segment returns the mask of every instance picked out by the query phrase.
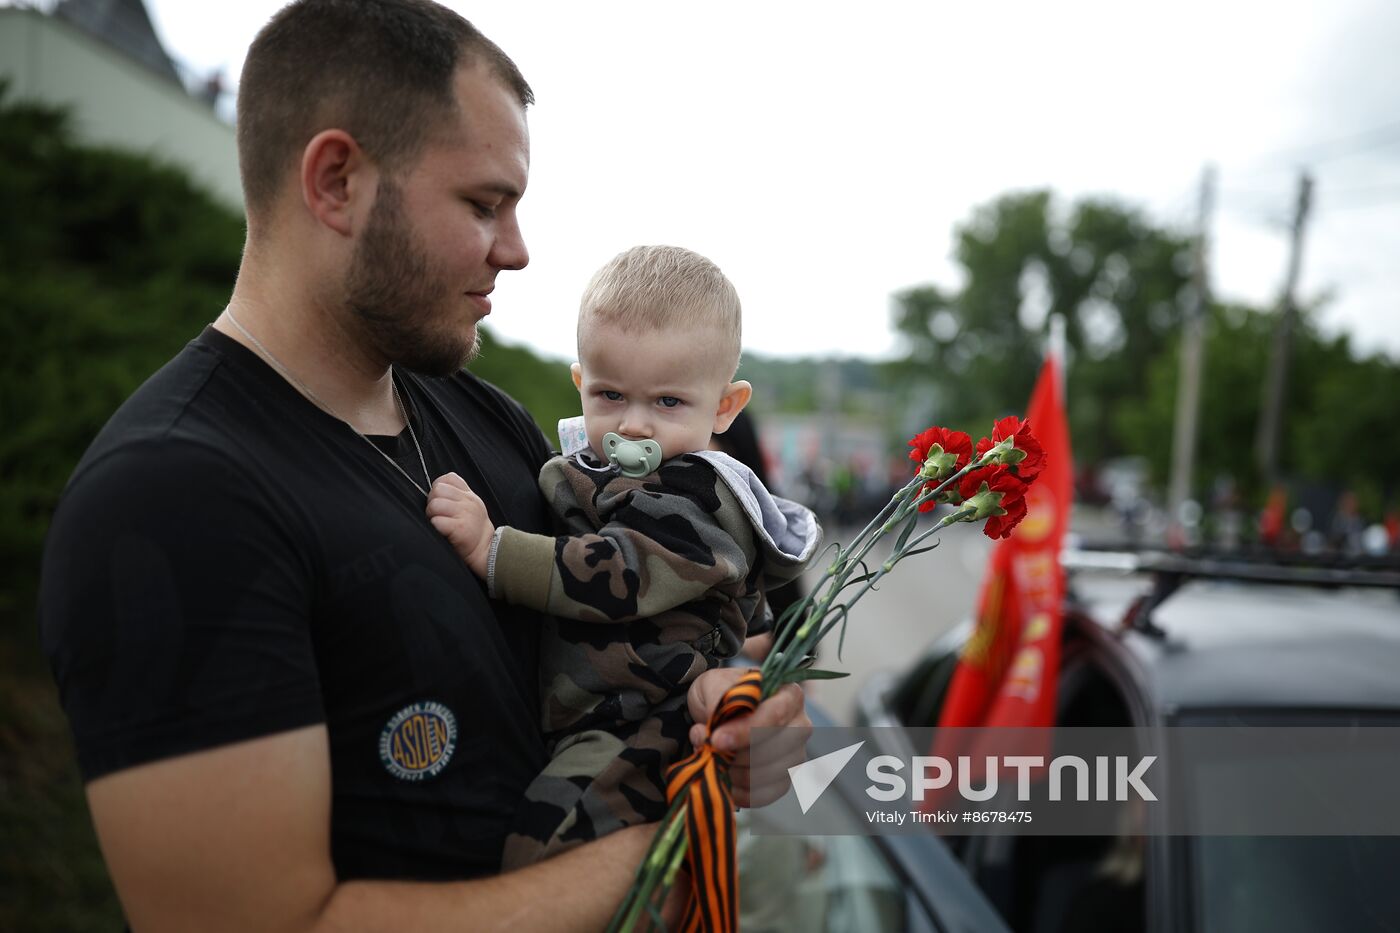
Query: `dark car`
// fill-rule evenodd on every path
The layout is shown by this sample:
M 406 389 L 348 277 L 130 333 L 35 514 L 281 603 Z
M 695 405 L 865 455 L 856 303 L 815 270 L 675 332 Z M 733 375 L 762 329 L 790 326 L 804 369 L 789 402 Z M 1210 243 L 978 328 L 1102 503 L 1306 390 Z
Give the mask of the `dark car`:
M 1400 930 L 1400 836 L 1169 836 L 1127 827 L 1117 836 L 848 836 L 787 839 L 764 865 L 801 865 L 801 878 L 789 888 L 788 911 L 779 920 L 746 924 L 745 929 L 1001 931 L 1165 931 Z M 1068 554 L 1071 577 L 1057 705 L 1057 726 L 1133 727 L 1146 732 L 1170 725 L 1400 725 L 1400 572 L 1287 566 L 1162 555 Z M 970 623 L 940 639 L 906 670 L 871 677 L 859 695 L 857 719 L 866 726 L 934 726 Z M 916 753 L 901 729 L 875 729 L 882 752 L 907 758 Z M 835 783 L 858 820 L 864 776 L 844 773 Z M 754 904 L 774 902 L 749 885 Z
M 863 776 L 853 768 L 841 774 L 828 792 L 839 796 L 851 825 L 841 834 L 813 836 L 757 834 L 748 832 L 749 812 L 740 811 L 739 857 L 740 875 L 740 929 L 747 933 L 874 933 L 898 931 L 913 933 L 997 933 L 1008 929 L 944 841 L 932 834 L 888 836 L 861 834 Z M 831 751 L 822 728 L 835 725 L 818 704 L 807 704 L 815 729 L 807 751 L 811 759 Z

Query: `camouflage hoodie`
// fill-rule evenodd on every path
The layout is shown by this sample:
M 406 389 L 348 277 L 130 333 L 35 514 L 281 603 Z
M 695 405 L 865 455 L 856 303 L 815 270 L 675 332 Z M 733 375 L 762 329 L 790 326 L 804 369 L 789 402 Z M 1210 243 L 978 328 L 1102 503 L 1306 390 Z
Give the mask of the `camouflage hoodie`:
M 707 451 L 676 456 L 645 477 L 628 479 L 585 454 L 555 457 L 542 468 L 538 484 L 562 526 L 557 538 L 501 528 L 491 550 L 488 587 L 494 597 L 542 611 L 552 617 L 541 641 L 542 720 L 546 737 L 553 742 L 581 729 L 615 729 L 653 714 L 659 706 L 683 705 L 686 688 L 700 673 L 737 653 L 753 623 L 763 618 L 766 604 L 762 592 L 799 576 L 820 545 L 820 529 L 813 514 L 803 506 L 770 495 L 750 469 L 728 455 Z

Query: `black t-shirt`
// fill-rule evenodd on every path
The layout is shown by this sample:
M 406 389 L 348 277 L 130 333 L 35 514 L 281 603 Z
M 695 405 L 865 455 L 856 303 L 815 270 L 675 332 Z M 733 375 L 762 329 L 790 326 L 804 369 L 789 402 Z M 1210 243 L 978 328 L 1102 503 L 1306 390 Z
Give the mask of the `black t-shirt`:
M 546 760 L 539 733 L 536 658 L 539 616 L 488 601 L 484 588 L 425 518 L 423 495 L 346 425 L 312 405 L 250 350 L 208 328 L 119 408 L 82 458 L 60 502 L 46 543 L 40 601 L 41 634 L 75 737 L 80 767 L 86 780 L 146 762 L 323 722 L 329 733 L 333 788 L 332 853 L 339 878 L 464 878 L 494 873 L 514 808 Z M 493 520 L 529 531 L 549 532 L 549 517 L 534 480 L 550 450 L 523 408 L 467 372 L 441 381 L 398 372 L 399 384 L 431 473 L 459 472 L 485 502 Z M 374 440 L 416 477 L 423 471 L 406 433 Z M 261 793 L 278 794 L 280 775 L 268 772 Z

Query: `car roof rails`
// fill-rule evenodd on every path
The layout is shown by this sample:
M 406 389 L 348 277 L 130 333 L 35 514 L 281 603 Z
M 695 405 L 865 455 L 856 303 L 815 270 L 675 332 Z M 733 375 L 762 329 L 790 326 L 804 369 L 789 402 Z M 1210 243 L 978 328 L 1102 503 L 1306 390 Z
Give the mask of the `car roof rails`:
M 1190 579 L 1206 579 L 1317 587 L 1376 587 L 1400 590 L 1400 562 L 1393 557 L 1285 554 L 1260 551 L 1216 551 L 1200 549 L 1181 551 L 1125 547 L 1121 545 L 1081 543 L 1062 552 L 1062 564 L 1067 571 L 1108 572 L 1122 575 L 1153 574 L 1153 588 L 1133 601 L 1124 616 L 1120 628 L 1136 630 L 1159 640 L 1167 634 L 1151 620 L 1153 611 Z

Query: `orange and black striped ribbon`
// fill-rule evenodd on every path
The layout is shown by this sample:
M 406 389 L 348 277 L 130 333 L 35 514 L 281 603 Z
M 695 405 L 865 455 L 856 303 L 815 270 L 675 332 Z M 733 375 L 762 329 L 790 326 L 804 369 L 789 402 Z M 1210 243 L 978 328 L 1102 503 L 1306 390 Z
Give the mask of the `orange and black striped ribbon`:
M 733 800 L 727 771 L 735 755 L 717 750 L 707 741 L 688 757 L 668 770 L 667 801 L 686 795 L 688 844 L 686 863 L 692 881 L 692 893 L 681 928 L 686 933 L 732 933 L 738 929 L 738 881 Z M 761 675 L 752 669 L 724 694 L 707 724 L 711 735 L 723 724 L 755 710 L 761 700 Z

